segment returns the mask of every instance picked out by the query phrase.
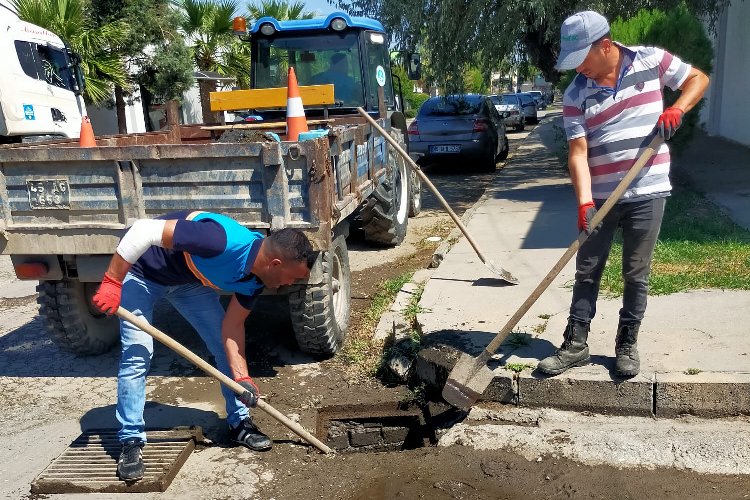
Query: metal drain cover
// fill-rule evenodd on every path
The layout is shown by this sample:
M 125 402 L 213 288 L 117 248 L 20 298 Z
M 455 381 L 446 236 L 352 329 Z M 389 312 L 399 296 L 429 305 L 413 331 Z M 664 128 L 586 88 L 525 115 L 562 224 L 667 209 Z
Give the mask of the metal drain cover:
M 147 430 L 147 444 L 144 449 L 145 477 L 137 482 L 126 483 L 118 479 L 116 469 L 121 447 L 115 430 L 90 430 L 82 434 L 31 483 L 31 492 L 37 494 L 80 493 L 164 492 L 195 447 L 196 442 L 204 441 L 201 427 L 183 427 L 167 430 Z

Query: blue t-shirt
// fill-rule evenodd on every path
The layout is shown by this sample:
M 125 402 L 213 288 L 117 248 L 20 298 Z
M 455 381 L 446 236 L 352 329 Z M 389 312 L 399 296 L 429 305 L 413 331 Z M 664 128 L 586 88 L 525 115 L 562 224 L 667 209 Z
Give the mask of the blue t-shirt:
M 152 245 L 133 265 L 130 272 L 138 276 L 166 286 L 170 286 L 201 282 L 188 265 L 185 253 L 205 259 L 210 259 L 224 253 L 227 246 L 228 239 L 226 230 L 218 221 L 207 218 L 196 220 L 187 220 L 194 211 L 181 211 L 163 215 L 157 219 L 173 220 L 177 219 L 173 239 L 173 249 L 167 249 Z M 260 236 L 253 241 L 245 264 L 244 275 L 239 281 L 254 281 L 260 285 L 252 294 L 234 293 L 238 301 L 244 308 L 251 310 L 263 289 L 263 285 L 251 271 L 264 237 Z M 232 274 L 237 270 L 226 270 Z

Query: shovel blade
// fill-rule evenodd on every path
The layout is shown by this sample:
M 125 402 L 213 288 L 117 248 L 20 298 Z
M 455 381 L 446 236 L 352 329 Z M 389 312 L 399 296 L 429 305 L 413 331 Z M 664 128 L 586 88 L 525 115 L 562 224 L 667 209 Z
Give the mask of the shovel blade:
M 467 411 L 482 395 L 494 378 L 494 374 L 488 367 L 485 361 L 480 358 L 476 358 L 464 353 L 461 356 L 449 375 L 448 379 L 442 391 L 442 396 L 444 400 L 453 406 Z
M 485 263 L 487 267 L 491 270 L 491 272 L 507 283 L 515 285 L 519 283 L 518 279 L 515 277 L 508 271 L 501 267 L 497 265 L 493 262 L 488 260 Z

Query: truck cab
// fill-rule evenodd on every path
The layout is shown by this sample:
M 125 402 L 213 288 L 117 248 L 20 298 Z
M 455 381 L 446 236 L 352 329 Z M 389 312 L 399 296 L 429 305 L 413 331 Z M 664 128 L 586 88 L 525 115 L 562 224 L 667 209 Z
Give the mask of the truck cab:
M 50 139 L 77 138 L 80 132 L 83 103 L 80 94 L 82 84 L 74 55 L 57 35 L 43 28 L 20 20 L 13 9 L 3 0 L 0 4 L 0 50 L 4 55 L 4 69 L 0 74 L 0 143 L 32 142 Z
M 390 63 L 387 36 L 381 23 L 372 19 L 360 17 L 352 17 L 343 12 L 335 12 L 325 17 L 305 20 L 281 21 L 271 17 L 264 17 L 255 22 L 249 32 L 252 54 L 251 86 L 256 89 L 286 87 L 289 66 L 294 67 L 299 85 L 333 84 L 335 105 L 327 111 L 334 116 L 339 115 L 356 114 L 356 108 L 361 107 L 374 114 L 379 114 L 379 87 L 383 88 L 383 101 L 393 124 L 404 119 L 400 106 L 395 98 Z M 307 116 L 323 115 L 323 108 L 316 109 L 305 106 Z M 283 115 L 284 109 L 258 113 L 265 118 L 269 115 L 276 117 Z

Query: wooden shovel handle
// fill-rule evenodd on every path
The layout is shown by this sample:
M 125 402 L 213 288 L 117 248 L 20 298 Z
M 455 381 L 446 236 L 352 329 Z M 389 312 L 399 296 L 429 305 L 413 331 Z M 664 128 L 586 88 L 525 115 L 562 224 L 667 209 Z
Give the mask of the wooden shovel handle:
M 115 314 L 137 327 L 185 358 L 229 388 L 238 395 L 242 395 L 246 391 L 242 386 L 182 345 L 149 323 L 144 319 L 135 315 L 120 306 Z M 257 407 L 264 411 L 305 440 L 324 453 L 332 453 L 331 449 L 299 425 L 288 418 L 263 400 L 258 400 Z
M 568 248 L 553 267 L 488 345 L 482 355 L 487 359 L 492 356 L 511 331 L 561 271 L 577 251 L 579 247 L 589 236 L 585 232 L 581 232 L 578 237 Z M 596 227 L 618 201 L 651 157 L 663 142 L 657 134 L 648 145 L 596 214 L 590 223 L 590 227 Z
M 486 258 L 464 224 L 457 215 L 451 208 L 445 199 L 419 166 L 387 131 L 380 126 L 363 108 L 358 107 L 357 110 L 385 139 L 404 159 L 407 163 L 415 172 L 435 196 L 452 219 L 456 225 L 466 238 L 483 264 L 487 264 Z

